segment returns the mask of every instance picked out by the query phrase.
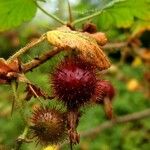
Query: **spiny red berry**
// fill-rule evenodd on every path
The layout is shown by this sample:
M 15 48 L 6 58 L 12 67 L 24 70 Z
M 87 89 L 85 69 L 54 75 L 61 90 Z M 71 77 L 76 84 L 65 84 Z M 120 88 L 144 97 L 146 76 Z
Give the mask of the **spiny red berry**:
M 49 145 L 47 144 L 57 144 L 63 141 L 65 141 L 64 140 L 66 136 L 66 126 L 65 115 L 61 111 L 54 108 L 50 109 L 51 108 L 36 108 L 38 109 L 34 110 L 33 115 L 31 119 L 33 125 L 31 126 L 31 130 L 33 134 L 33 136 L 37 139 L 38 143 Z
M 115 95 L 115 91 L 114 88 L 110 82 L 103 80 L 98 80 L 96 86 L 95 90 L 94 99 L 96 103 L 103 103 L 105 97 L 108 97 L 111 101 Z
M 93 94 L 95 89 L 96 81 L 96 77 L 94 69 L 94 67 L 90 64 L 86 62 L 81 59 L 77 58 L 66 58 L 57 68 L 53 74 L 52 77 L 52 81 L 55 94 L 58 98 L 66 104 L 68 108 L 77 108 L 89 101 Z
M 112 119 L 114 117 L 113 112 L 112 104 L 111 102 L 115 94 L 115 92 L 114 88 L 110 82 L 102 80 L 98 80 L 96 85 L 95 92 L 95 93 L 92 100 L 96 103 L 99 104 L 103 104 L 105 113 L 106 113 L 106 116 L 110 119 Z

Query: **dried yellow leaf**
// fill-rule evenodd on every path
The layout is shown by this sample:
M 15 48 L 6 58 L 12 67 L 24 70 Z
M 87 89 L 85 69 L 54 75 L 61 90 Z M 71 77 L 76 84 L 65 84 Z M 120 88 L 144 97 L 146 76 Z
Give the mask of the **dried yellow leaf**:
M 83 33 L 77 31 L 67 30 L 55 30 L 47 32 L 47 40 L 53 45 L 59 48 L 68 49 L 68 48 L 72 50 L 77 50 L 75 51 L 79 52 L 79 56 L 86 60 L 87 61 L 95 65 L 101 70 L 107 69 L 110 67 L 110 63 L 107 57 L 101 49 L 97 43 L 95 39 Z

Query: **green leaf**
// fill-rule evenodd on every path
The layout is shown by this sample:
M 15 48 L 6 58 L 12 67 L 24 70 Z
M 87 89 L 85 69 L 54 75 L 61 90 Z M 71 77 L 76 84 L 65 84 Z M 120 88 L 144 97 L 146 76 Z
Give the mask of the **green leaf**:
M 147 21 L 150 21 L 150 0 L 115 0 L 111 2 L 102 10 L 102 12 L 99 18 L 99 25 L 102 30 L 108 30 L 109 28 L 114 26 L 120 28 L 126 28 L 131 27 L 135 20 L 139 19 Z
M 0 31 L 2 31 L 10 29 L 18 26 L 27 21 L 29 21 L 35 16 L 37 8 L 33 0 L 0 0 L 0 17 L 1 15 L 0 22 Z

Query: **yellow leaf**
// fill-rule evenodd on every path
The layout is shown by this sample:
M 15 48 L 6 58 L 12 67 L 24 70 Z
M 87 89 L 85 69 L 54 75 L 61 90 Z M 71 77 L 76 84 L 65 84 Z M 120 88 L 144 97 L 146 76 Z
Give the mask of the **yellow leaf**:
M 110 63 L 107 57 L 101 49 L 98 44 L 96 40 L 90 36 L 87 35 L 83 33 L 77 31 L 67 30 L 55 30 L 47 32 L 47 40 L 53 45 L 59 48 L 68 49 L 68 48 L 72 50 L 76 50 L 81 58 L 84 59 L 89 62 L 95 65 L 101 70 L 107 69 L 110 67 Z

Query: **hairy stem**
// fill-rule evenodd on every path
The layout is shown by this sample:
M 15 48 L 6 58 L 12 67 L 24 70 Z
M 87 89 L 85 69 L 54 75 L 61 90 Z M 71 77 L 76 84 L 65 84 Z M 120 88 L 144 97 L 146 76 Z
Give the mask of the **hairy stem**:
M 32 70 L 33 69 L 39 66 L 44 63 L 57 54 L 63 50 L 63 49 L 58 48 L 54 48 L 54 49 L 49 51 L 44 54 L 41 55 L 38 59 L 34 59 L 29 62 L 25 64 L 24 64 L 22 68 L 23 68 L 23 72 L 25 73 Z M 102 47 L 105 49 L 109 49 L 120 48 L 127 46 L 127 43 L 126 42 L 122 42 L 120 43 L 115 43 L 105 44 L 107 45 Z
M 46 39 L 46 35 L 44 35 L 46 34 L 42 35 L 39 39 L 28 44 L 24 47 L 19 50 L 13 55 L 8 58 L 7 62 L 11 62 L 17 58 L 21 55 L 28 51 L 28 50 L 41 42 Z
M 58 48 L 53 48 L 55 49 L 51 50 L 40 56 L 39 57 L 38 59 L 34 59 L 31 61 L 23 65 L 23 72 L 25 73 L 32 70 L 33 69 L 39 66 L 50 59 L 51 58 L 55 55 L 59 53 L 59 52 L 63 50 Z
M 45 107 L 45 106 L 43 102 L 42 102 L 40 98 L 36 92 L 29 83 L 30 88 L 36 97 L 39 101 L 43 107 L 44 109 Z
M 57 54 L 63 50 L 63 49 L 58 48 L 54 48 L 54 49 L 49 51 L 44 54 L 41 55 L 38 59 L 34 59 L 27 63 L 23 65 L 22 66 L 23 69 L 22 72 L 26 73 L 39 66 L 44 63 Z M 39 40 L 29 43 L 29 44 L 22 48 L 13 55 L 11 56 L 10 57 L 7 61 L 10 62 L 17 58 L 24 53 L 28 51 L 28 49 L 29 49 L 46 39 L 46 35 L 45 34 L 41 36 Z M 103 47 L 104 49 L 108 49 L 121 48 L 127 46 L 128 43 L 124 42 L 119 42 L 121 43 L 113 43 L 107 44 L 104 46 Z
M 64 49 L 57 48 L 55 47 L 54 49 L 49 51 L 44 54 L 41 55 L 41 57 L 40 55 L 38 59 L 34 59 L 29 62 L 25 64 L 24 64 L 22 68 L 23 68 L 23 72 L 25 73 L 32 70 L 33 69 L 39 66 L 47 61 L 57 54 L 63 50 Z M 121 43 L 112 43 L 108 44 L 102 48 L 107 49 L 112 49 L 118 47 L 116 48 L 121 48 L 127 46 L 127 43 L 123 42 Z
M 72 26 L 73 26 L 79 23 L 90 19 L 95 17 L 99 15 L 104 11 L 102 10 L 100 11 L 99 11 L 91 15 L 78 19 L 72 22 Z
M 65 22 L 56 16 L 52 14 L 51 14 L 46 11 L 35 1 L 36 6 L 44 13 L 51 18 L 55 20 L 63 25 L 66 25 L 66 22 Z
M 11 84 L 14 96 L 14 104 L 15 106 L 15 102 L 16 102 L 20 113 L 22 119 L 24 123 L 26 123 L 26 119 L 24 117 L 24 111 L 22 107 L 22 103 L 19 98 L 17 92 L 17 82 L 15 80 L 11 82 Z M 13 107 L 14 107 L 14 106 L 13 106 Z
M 71 24 L 73 20 L 73 18 L 71 8 L 69 0 L 67 0 L 68 6 L 69 18 L 69 24 Z
M 88 16 L 75 20 L 72 24 L 72 26 L 73 26 L 79 23 L 93 18 L 99 15 L 107 8 L 111 7 L 113 3 L 116 3 L 112 1 L 112 2 L 109 3 L 100 10 Z
M 105 49 L 119 49 L 127 46 L 128 44 L 128 42 L 120 42 L 116 43 L 109 43 L 102 47 Z

